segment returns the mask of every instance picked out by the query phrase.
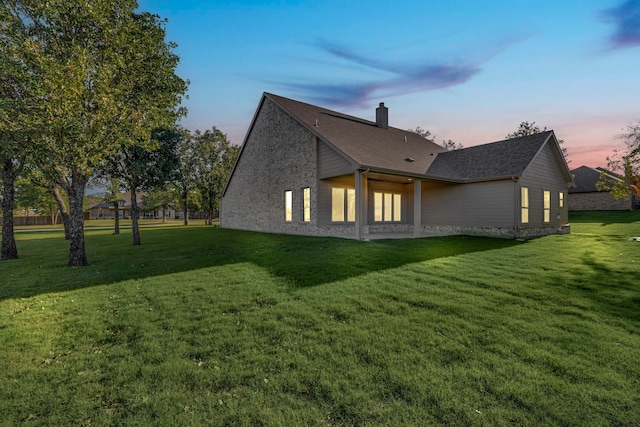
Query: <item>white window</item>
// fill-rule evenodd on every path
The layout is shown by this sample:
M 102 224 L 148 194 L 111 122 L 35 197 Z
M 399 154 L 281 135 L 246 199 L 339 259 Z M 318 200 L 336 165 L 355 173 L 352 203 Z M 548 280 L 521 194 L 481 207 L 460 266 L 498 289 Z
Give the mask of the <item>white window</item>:
M 384 221 L 386 222 L 401 221 L 401 194 L 374 192 L 374 221 L 380 222 Z
M 351 222 L 355 222 L 356 216 L 356 196 L 355 189 L 351 188 L 347 188 L 347 221 Z
M 521 187 L 521 223 L 526 224 L 529 222 L 529 203 L 528 188 L 526 187 Z
M 543 222 L 548 223 L 550 222 L 550 208 L 551 204 L 550 197 L 550 191 L 544 191 L 543 194 L 544 207 L 543 208 Z
M 562 208 L 564 207 L 564 194 L 563 192 L 559 192 L 559 207 Z
M 332 222 L 354 222 L 356 215 L 355 210 L 356 203 L 355 188 L 350 188 L 332 187 L 332 214 L 331 218 Z
M 310 211 L 310 188 L 307 187 L 303 189 L 303 221 L 306 222 L 310 222 L 311 218 Z
M 288 190 L 289 191 L 285 191 L 285 221 L 290 222 L 292 221 L 292 191 Z
M 394 194 L 393 197 L 393 215 L 394 221 L 400 221 L 401 219 L 401 195 L 399 194 Z
M 383 206 L 382 200 L 383 194 L 381 193 L 375 192 L 374 195 L 374 221 L 382 221 L 382 204 Z

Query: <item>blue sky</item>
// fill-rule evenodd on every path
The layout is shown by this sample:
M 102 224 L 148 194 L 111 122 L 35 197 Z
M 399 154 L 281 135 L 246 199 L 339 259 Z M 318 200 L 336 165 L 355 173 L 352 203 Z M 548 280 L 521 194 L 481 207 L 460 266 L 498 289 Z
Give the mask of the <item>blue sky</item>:
M 342 0 L 286 1 L 139 0 L 139 8 L 167 18 L 167 39 L 179 44 L 175 51 L 182 57 L 178 75 L 190 81 L 187 117 L 181 123 L 190 130 L 218 127 L 234 142 L 241 145 L 260 98 L 265 91 L 372 120 L 379 101 L 389 107 L 390 125 L 404 129 L 424 128 L 436 135 L 438 141 L 449 138 L 467 147 L 502 139 L 524 120 L 555 131 L 569 151 L 570 166 L 606 166 L 606 156 L 623 144 L 616 137 L 625 126 L 640 121 L 640 0 L 488 1 L 346 1 Z

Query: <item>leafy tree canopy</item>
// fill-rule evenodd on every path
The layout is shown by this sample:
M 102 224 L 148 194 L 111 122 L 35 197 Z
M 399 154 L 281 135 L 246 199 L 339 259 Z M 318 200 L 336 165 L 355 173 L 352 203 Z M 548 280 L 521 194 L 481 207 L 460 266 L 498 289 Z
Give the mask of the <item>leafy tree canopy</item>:
M 618 199 L 623 199 L 628 200 L 632 193 L 640 197 L 640 122 L 627 126 L 618 138 L 623 140 L 625 145 L 625 149 L 615 149 L 612 155 L 607 157 L 607 167 L 609 171 L 617 175 L 619 179 L 611 179 L 607 173 L 603 171 L 600 176 L 600 180 L 597 184 L 597 189 L 610 191 L 612 196 Z
M 507 134 L 504 139 L 511 139 L 535 134 L 544 132 L 548 129 L 545 127 L 542 129 L 534 122 L 525 121 L 520 123 L 518 129 L 512 133 Z M 563 156 L 567 164 L 571 162 L 568 158 L 568 152 L 566 148 L 562 146 L 565 140 L 558 140 Z
M 179 58 L 173 51 L 175 44 L 165 42 L 165 20 L 154 14 L 138 12 L 136 0 L 0 0 L 2 90 L 11 95 L 0 104 L 0 131 L 6 130 L 11 140 L 32 151 L 33 161 L 44 171 L 54 177 L 68 195 L 70 215 L 70 243 L 69 266 L 79 266 L 87 264 L 84 242 L 82 201 L 86 185 L 95 168 L 125 147 L 152 148 L 153 140 L 149 135 L 153 129 L 173 126 L 185 110 L 179 106 L 189 84 L 175 74 Z
M 423 129 L 418 126 L 413 130 L 409 130 L 419 135 L 428 140 L 435 142 L 436 136 L 432 134 L 429 130 Z M 450 139 L 448 140 L 442 140 L 441 146 L 450 151 L 464 148 L 462 144 L 458 143 Z

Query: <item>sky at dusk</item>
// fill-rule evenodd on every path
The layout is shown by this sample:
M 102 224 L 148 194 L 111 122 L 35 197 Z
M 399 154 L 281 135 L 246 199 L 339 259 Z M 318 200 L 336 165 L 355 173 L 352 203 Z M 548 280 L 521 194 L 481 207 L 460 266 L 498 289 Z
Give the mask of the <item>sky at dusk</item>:
M 177 43 L 176 53 L 182 58 L 177 74 L 190 81 L 187 117 L 181 121 L 185 128 L 205 130 L 214 126 L 225 132 L 233 143 L 242 143 L 262 93 L 269 92 L 374 121 L 376 106 L 382 101 L 389 109 L 390 126 L 405 129 L 426 128 L 436 135 L 436 143 L 449 138 L 467 147 L 499 140 L 517 129 L 522 121 L 534 122 L 542 128 L 553 129 L 568 150 L 571 169 L 581 165 L 606 166 L 606 156 L 624 144 L 616 137 L 626 126 L 640 121 L 640 0 L 538 0 L 458 1 L 454 0 L 388 1 L 360 1 L 328 0 L 306 1 L 139 0 L 139 10 L 153 12 L 167 19 L 167 40 Z

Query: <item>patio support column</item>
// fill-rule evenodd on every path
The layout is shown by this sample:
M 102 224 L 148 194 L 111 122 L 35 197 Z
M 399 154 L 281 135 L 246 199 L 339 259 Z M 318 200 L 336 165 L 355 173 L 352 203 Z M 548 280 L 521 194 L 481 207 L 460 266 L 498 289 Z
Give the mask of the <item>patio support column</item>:
M 414 222 L 413 233 L 414 237 L 420 236 L 421 232 L 421 181 L 417 179 L 414 182 Z
M 356 208 L 355 217 L 355 237 L 358 241 L 362 239 L 362 231 L 364 206 L 363 187 L 363 180 L 362 173 L 359 169 L 355 173 L 355 187 L 356 203 L 355 210 Z

